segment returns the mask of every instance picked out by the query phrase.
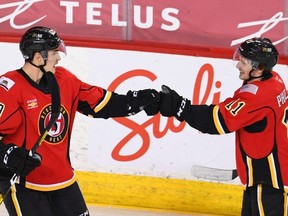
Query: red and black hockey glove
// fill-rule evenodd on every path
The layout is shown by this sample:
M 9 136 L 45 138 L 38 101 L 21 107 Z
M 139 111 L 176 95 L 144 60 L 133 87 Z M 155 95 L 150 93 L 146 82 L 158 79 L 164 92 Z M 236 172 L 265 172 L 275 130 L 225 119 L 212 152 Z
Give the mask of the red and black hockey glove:
M 128 91 L 127 93 L 128 107 L 128 113 L 129 115 L 133 115 L 143 110 L 148 114 L 146 115 L 153 115 L 159 112 L 159 108 L 158 104 L 160 99 L 160 95 L 159 92 L 154 89 L 143 89 L 145 90 L 133 91 Z
M 160 103 L 160 111 L 161 115 L 168 117 L 174 116 L 180 121 L 184 121 L 185 119 L 186 114 L 189 112 L 189 108 L 191 104 L 191 101 L 187 99 L 182 97 L 175 91 L 169 88 L 168 86 L 162 85 L 162 89 Z
M 41 157 L 40 155 L 36 153 L 32 156 L 29 155 L 29 150 L 26 149 L 22 147 L 17 147 L 17 146 L 13 144 L 9 144 L 8 143 L 6 152 L 4 153 L 3 162 L 12 172 L 20 176 L 24 177 L 26 176 L 37 167 L 41 164 Z

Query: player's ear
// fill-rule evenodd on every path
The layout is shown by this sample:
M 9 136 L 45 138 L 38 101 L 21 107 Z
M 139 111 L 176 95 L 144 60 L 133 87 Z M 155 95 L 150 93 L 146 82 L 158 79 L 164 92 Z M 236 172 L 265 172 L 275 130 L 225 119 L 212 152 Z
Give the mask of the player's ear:
M 42 56 L 39 52 L 35 52 L 32 62 L 36 65 L 40 65 L 43 64 L 44 61 Z
M 255 77 L 260 77 L 264 74 L 263 73 L 264 70 L 258 68 L 256 69 L 252 72 L 252 76 Z

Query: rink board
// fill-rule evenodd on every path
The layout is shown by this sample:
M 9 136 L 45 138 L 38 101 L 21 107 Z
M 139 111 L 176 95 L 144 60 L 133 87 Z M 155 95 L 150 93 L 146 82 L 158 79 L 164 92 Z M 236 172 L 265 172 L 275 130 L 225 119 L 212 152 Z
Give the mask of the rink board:
M 242 195 L 242 187 L 238 185 L 210 182 L 161 178 L 142 176 L 125 175 L 78 171 L 77 176 L 85 198 L 88 203 L 93 204 L 97 204 L 118 205 L 151 208 L 190 212 L 194 212 L 215 214 L 236 215 L 240 215 L 240 211 Z

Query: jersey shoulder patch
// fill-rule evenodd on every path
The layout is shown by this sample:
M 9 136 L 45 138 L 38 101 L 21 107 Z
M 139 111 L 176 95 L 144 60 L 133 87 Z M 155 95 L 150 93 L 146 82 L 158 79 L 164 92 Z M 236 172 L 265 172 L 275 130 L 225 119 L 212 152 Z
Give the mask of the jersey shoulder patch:
M 7 91 L 9 91 L 15 83 L 14 81 L 7 77 L 3 76 L 0 78 L 0 87 L 2 87 Z
M 242 86 L 240 90 L 240 93 L 242 93 L 246 92 L 251 93 L 255 95 L 256 95 L 256 94 L 258 90 L 258 86 L 253 84 L 247 84 L 243 86 Z

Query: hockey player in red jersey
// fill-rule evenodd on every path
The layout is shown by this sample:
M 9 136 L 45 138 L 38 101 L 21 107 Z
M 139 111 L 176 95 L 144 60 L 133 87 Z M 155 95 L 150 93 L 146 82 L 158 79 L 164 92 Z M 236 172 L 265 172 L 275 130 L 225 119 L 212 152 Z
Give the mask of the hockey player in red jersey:
M 204 133 L 213 134 L 224 134 L 235 132 L 236 136 L 236 156 L 237 170 L 241 181 L 245 187 L 243 195 L 242 212 L 242 216 L 279 216 L 287 215 L 288 166 L 288 122 L 287 91 L 283 81 L 279 75 L 272 70 L 278 60 L 278 51 L 268 38 L 252 38 L 242 43 L 236 53 L 239 58 L 236 66 L 240 73 L 239 78 L 243 80 L 243 84 L 240 88 L 236 90 L 233 97 L 229 98 L 218 104 L 206 105 L 191 105 L 191 101 L 181 96 L 175 91 L 164 85 L 162 86 L 162 90 L 160 102 L 160 113 L 164 116 L 174 116 L 180 121 L 185 121 L 192 127 Z
M 5 73 L 0 78 L 0 189 L 2 194 L 8 193 L 4 198 L 5 205 L 10 215 L 35 216 L 88 216 L 89 212 L 78 185 L 74 171 L 70 164 L 69 149 L 72 129 L 76 111 L 93 118 L 104 118 L 129 116 L 137 113 L 144 109 L 149 115 L 149 109 L 148 105 L 159 100 L 159 94 L 156 90 L 150 89 L 135 91 L 128 91 L 126 95 L 118 94 L 99 87 L 88 84 L 80 80 L 65 68 L 56 66 L 60 59 L 59 52 L 65 52 L 65 45 L 55 31 L 46 27 L 37 26 L 28 30 L 22 37 L 20 43 L 20 49 L 23 55 L 25 62 L 22 68 Z M 20 177 L 16 183 L 10 180 L 13 174 Z

